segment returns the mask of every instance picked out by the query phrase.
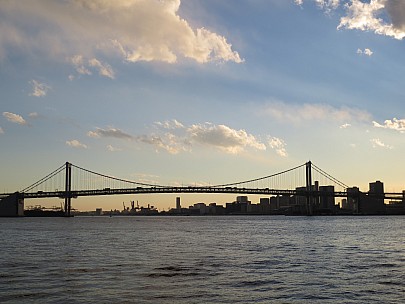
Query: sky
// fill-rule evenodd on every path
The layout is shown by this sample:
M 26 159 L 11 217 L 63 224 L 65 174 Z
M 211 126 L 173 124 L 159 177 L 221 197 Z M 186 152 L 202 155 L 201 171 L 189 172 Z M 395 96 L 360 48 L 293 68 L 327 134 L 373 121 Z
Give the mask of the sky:
M 22 1 L 0 0 L 0 192 L 18 191 L 33 183 L 68 161 L 81 167 L 120 178 L 159 184 L 186 185 L 227 183 L 269 175 L 300 165 L 309 160 L 345 184 L 367 191 L 369 181 L 382 180 L 387 192 L 401 192 L 405 187 L 405 133 L 405 64 L 405 2 L 401 0 L 119 0 L 40 0 Z M 152 203 L 160 209 L 175 207 L 175 195 L 144 195 L 137 197 L 97 197 L 73 201 L 73 207 L 83 210 L 121 208 L 122 202 L 137 199 L 142 204 Z M 234 200 L 233 196 L 184 196 L 184 206 L 198 201 L 223 203 Z

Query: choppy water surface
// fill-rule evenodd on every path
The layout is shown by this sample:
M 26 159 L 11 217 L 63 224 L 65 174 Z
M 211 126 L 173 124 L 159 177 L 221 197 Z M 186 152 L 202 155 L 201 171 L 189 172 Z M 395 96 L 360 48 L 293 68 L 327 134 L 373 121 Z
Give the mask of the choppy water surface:
M 0 303 L 7 303 L 256 303 L 405 303 L 405 217 L 262 217 L 256 216 L 230 217 L 111 217 L 39 218 L 0 218 Z

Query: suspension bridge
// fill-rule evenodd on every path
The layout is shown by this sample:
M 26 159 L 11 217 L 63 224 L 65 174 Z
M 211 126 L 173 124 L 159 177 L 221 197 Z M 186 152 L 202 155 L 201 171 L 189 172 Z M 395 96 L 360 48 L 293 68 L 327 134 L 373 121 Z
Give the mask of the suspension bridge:
M 356 191 L 348 191 L 348 186 L 309 161 L 303 164 L 281 172 L 257 178 L 241 181 L 215 185 L 195 186 L 182 186 L 160 185 L 128 180 L 107 175 L 83 168 L 68 162 L 31 185 L 17 192 L 0 194 L 0 200 L 13 196 L 18 201 L 35 198 L 59 198 L 64 199 L 64 210 L 66 216 L 71 216 L 71 200 L 78 197 L 111 195 L 167 193 L 203 193 L 254 194 L 270 196 L 298 196 L 306 199 L 309 214 L 311 209 L 311 199 L 318 197 L 345 197 L 358 195 Z M 403 193 L 385 193 L 383 199 L 397 199 L 402 198 Z

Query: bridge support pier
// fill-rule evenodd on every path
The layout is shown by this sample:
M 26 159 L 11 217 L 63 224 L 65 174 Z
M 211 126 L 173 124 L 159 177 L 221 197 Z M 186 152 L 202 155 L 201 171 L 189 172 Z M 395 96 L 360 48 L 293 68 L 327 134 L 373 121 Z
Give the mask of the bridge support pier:
M 312 193 L 312 162 L 310 161 L 309 160 L 306 164 L 306 186 L 307 198 L 306 196 L 307 202 L 307 215 L 312 215 L 313 213 L 312 198 L 313 200 Z
M 72 198 L 71 191 L 71 164 L 68 162 L 66 162 L 66 166 L 65 170 L 66 170 L 65 189 L 65 207 L 64 209 L 66 218 L 71 216 L 71 196 Z

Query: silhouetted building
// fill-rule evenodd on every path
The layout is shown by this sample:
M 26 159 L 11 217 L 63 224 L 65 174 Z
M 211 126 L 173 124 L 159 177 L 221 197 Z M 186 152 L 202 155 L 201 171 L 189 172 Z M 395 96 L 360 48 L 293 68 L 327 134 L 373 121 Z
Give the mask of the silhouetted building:
M 181 204 L 180 197 L 176 197 L 176 209 L 179 211 L 181 211 Z
M 18 196 L 18 192 L 13 194 L 0 200 L 0 216 L 5 217 L 13 217 L 24 216 L 24 199 L 20 199 Z
M 238 203 L 250 203 L 249 199 L 248 201 L 248 196 L 237 196 L 236 201 Z
M 360 192 L 359 188 L 357 187 L 350 187 L 352 188 L 347 188 L 346 193 L 347 191 L 347 202 L 348 206 L 353 206 L 353 213 L 357 214 L 361 211 L 359 211 L 361 208 L 361 202 L 360 204 L 361 196 L 364 200 L 364 194 Z
M 318 211 L 322 214 L 322 213 L 327 214 L 335 214 L 336 212 L 335 202 L 334 191 L 334 186 L 320 186 L 319 189 L 319 207 Z
M 199 214 L 202 215 L 209 214 L 209 206 L 205 206 L 207 205 L 204 203 L 198 203 L 194 204 L 194 205 L 190 207 L 190 209 L 199 210 Z
M 259 204 L 260 208 L 260 212 L 263 214 L 269 214 L 271 213 L 270 202 L 270 198 L 260 198 L 260 202 Z
M 359 207 L 359 213 L 371 215 L 385 214 L 384 193 L 384 187 L 382 182 L 377 181 L 369 184 L 369 191 L 367 197 L 361 197 L 361 201 Z
M 225 214 L 225 209 L 222 205 L 218 205 L 215 203 L 210 203 L 209 206 L 209 214 L 212 215 L 221 215 Z

